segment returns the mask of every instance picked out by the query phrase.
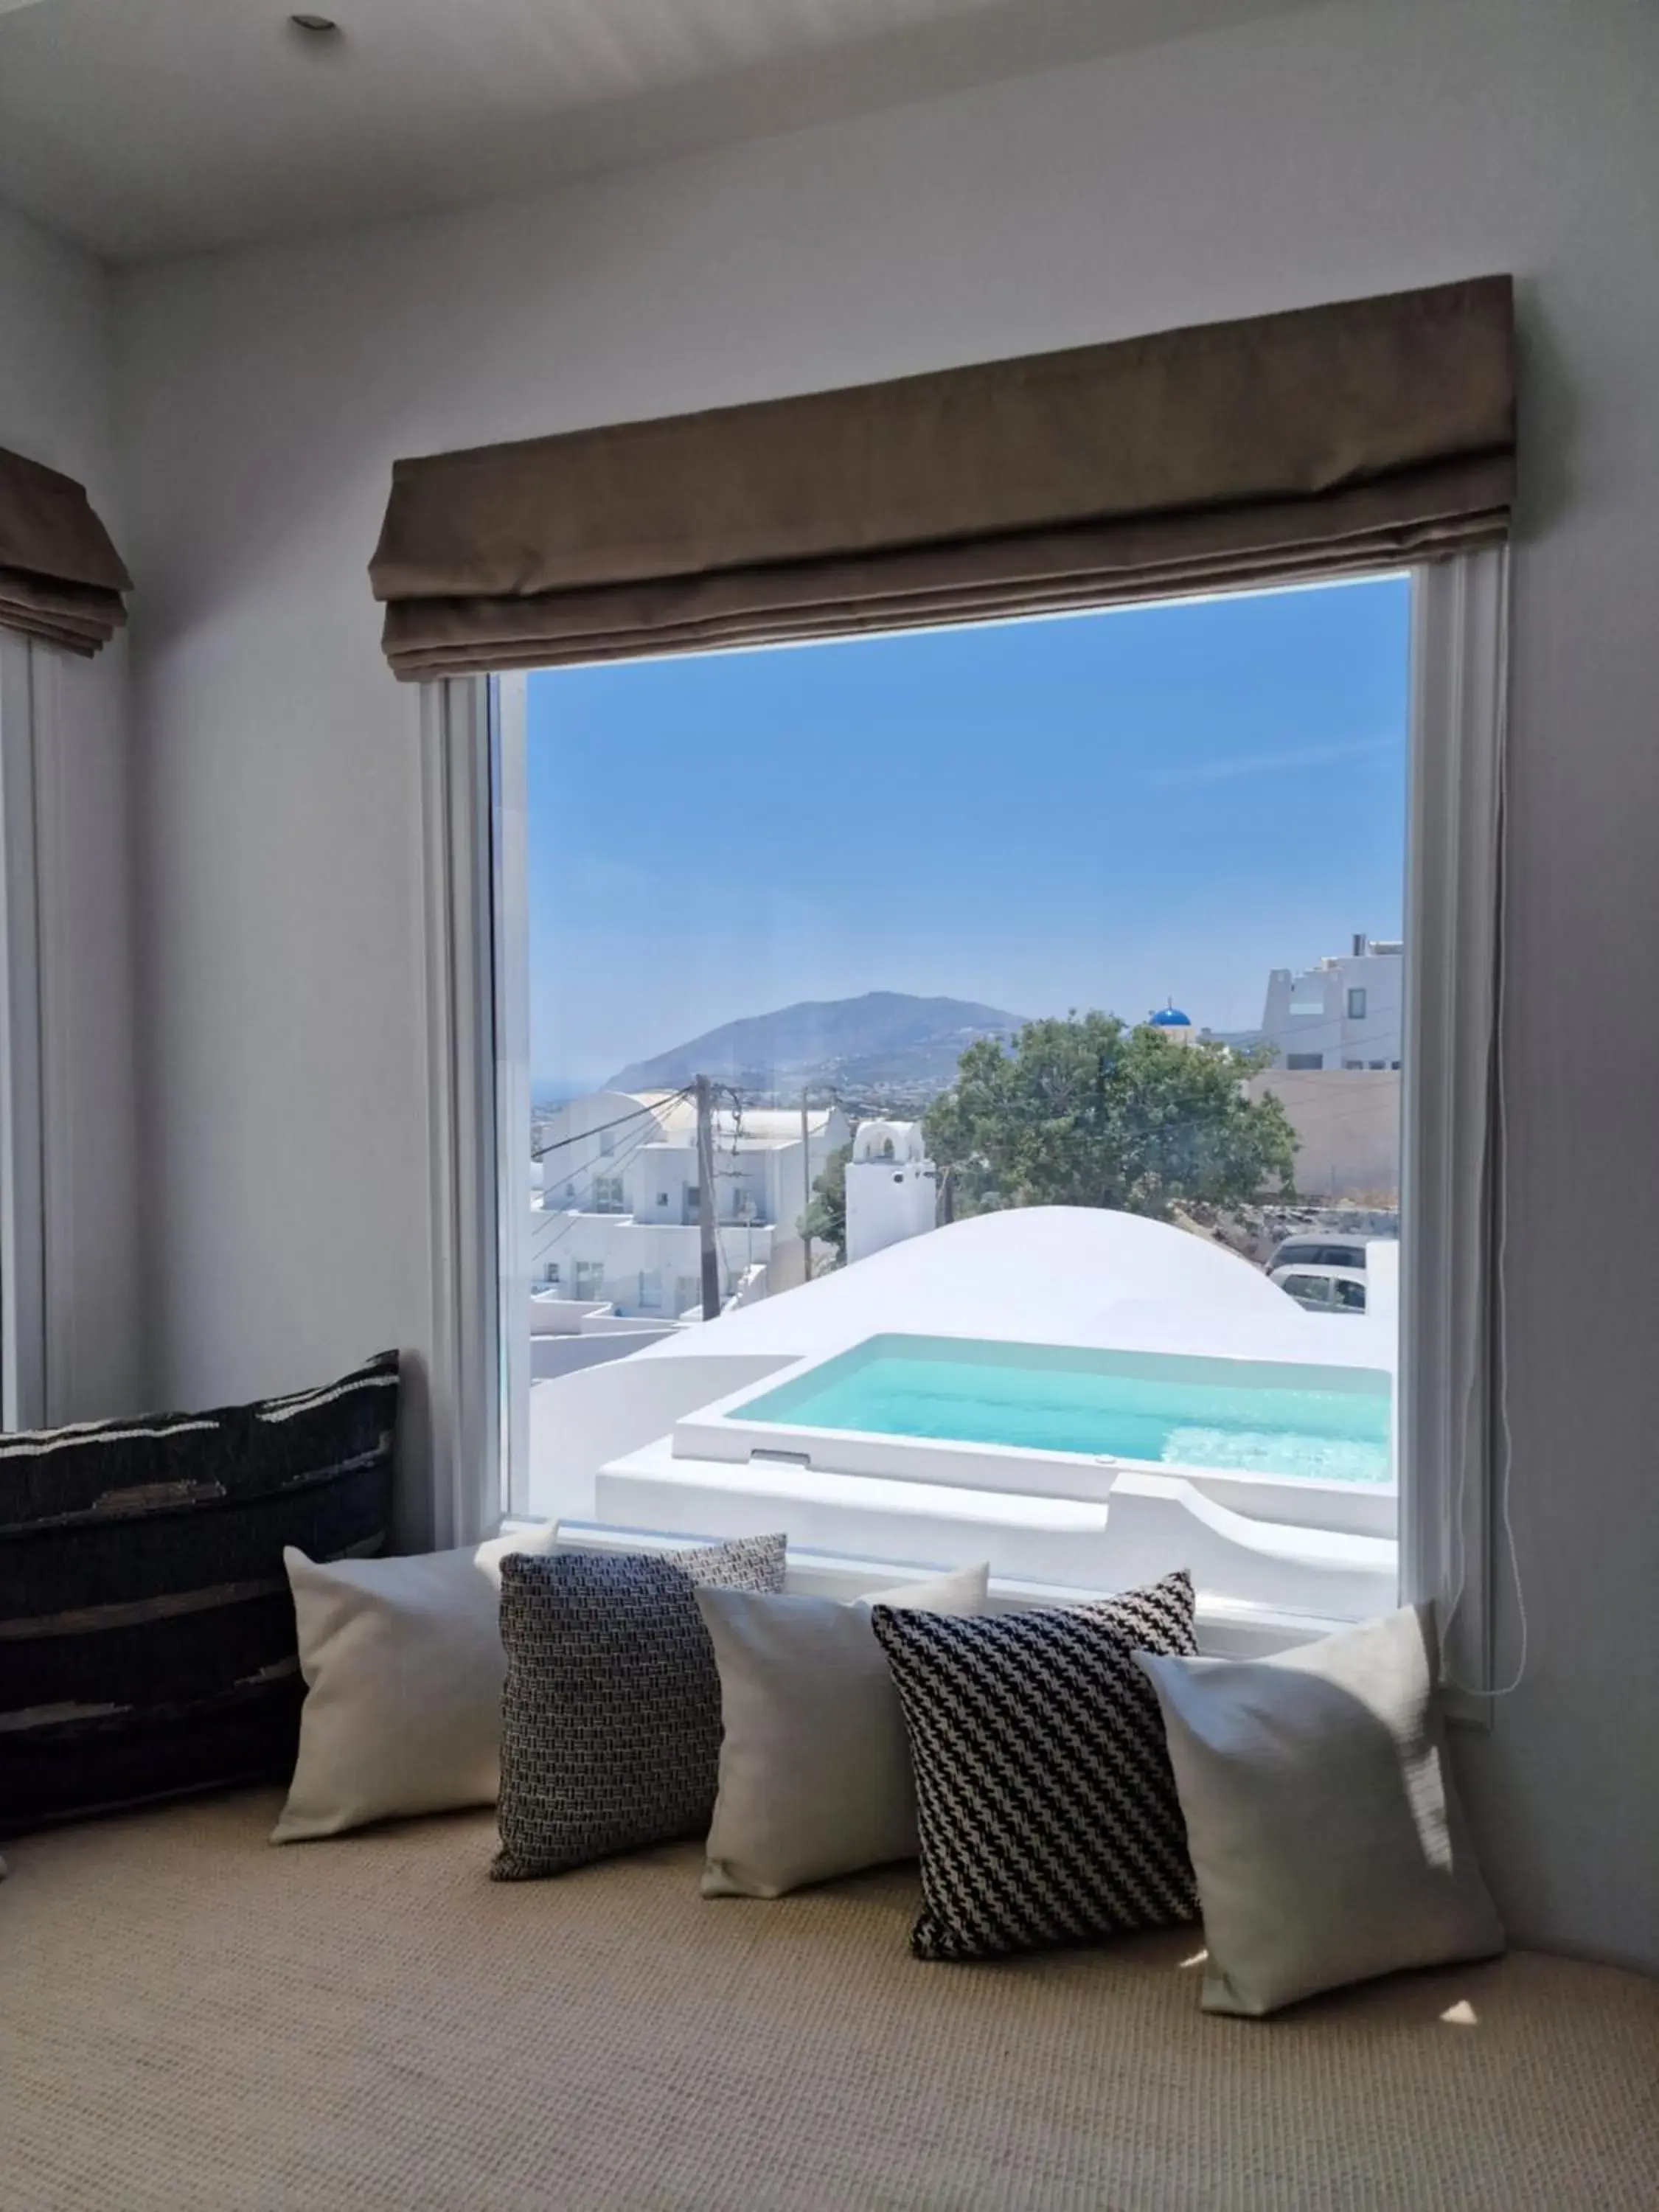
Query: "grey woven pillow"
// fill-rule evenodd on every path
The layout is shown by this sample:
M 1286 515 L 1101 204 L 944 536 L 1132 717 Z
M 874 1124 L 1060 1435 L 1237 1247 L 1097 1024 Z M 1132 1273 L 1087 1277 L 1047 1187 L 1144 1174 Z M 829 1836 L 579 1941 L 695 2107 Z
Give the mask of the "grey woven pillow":
M 507 1662 L 502 1719 L 500 1849 L 491 1870 L 495 1880 L 524 1880 L 562 1872 L 603 1856 L 707 1832 L 716 1795 L 721 1731 L 720 1685 L 714 1649 L 693 1595 L 698 1585 L 775 1593 L 782 1588 L 787 1538 L 773 1534 L 657 1555 L 585 1553 L 507 1557 L 501 1562 L 501 1632 Z

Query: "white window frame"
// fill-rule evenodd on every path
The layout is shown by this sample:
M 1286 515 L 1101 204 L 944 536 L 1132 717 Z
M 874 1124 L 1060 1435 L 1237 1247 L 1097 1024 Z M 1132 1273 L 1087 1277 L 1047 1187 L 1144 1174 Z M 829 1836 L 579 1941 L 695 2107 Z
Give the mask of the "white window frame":
M 1405 962 L 1399 1542 L 1401 1600 L 1434 1600 L 1450 1621 L 1446 1657 L 1455 1679 L 1479 1690 L 1492 1681 L 1492 1532 L 1495 1522 L 1492 1398 L 1500 1366 L 1492 1225 L 1502 1163 L 1496 1109 L 1509 561 L 1501 549 L 1413 569 L 1412 724 Z M 527 1192 L 495 1166 L 518 1161 L 529 1110 L 524 674 L 429 683 L 422 689 L 428 840 L 428 980 L 434 1017 L 434 1468 L 451 1470 L 449 1526 L 471 1530 L 529 1516 L 528 1352 L 526 1329 L 501 1326 L 501 1295 L 527 1308 Z M 1223 1655 L 1260 1656 L 1327 1631 L 1329 1621 L 1200 1596 L 1203 1646 Z M 792 1559 L 792 1585 L 853 1594 L 904 1577 L 880 1560 L 817 1559 Z M 568 1528 L 572 1541 L 641 1543 L 639 1534 Z M 1459 1701 L 1465 1717 L 1484 1718 L 1490 1701 L 1477 1693 Z M 1031 1601 L 1017 1582 L 1000 1582 L 1000 1603 Z
M 513 729 L 510 695 L 481 678 L 429 681 L 419 687 L 427 1010 L 431 1316 L 425 1380 L 427 1456 L 424 1522 L 413 1531 L 435 1549 L 481 1540 L 501 1519 L 504 1455 L 528 1426 L 528 1376 L 518 1374 L 520 1342 L 528 1363 L 528 1164 L 521 1220 L 509 1218 L 506 1200 L 515 1179 L 499 1173 L 502 1131 L 520 1107 L 528 1128 L 528 1083 L 518 1078 L 510 994 L 497 974 L 495 950 L 523 936 L 521 882 L 515 911 L 512 853 L 523 854 L 522 821 L 514 836 L 507 796 L 514 751 L 522 761 L 522 724 Z M 524 1328 L 503 1327 L 503 1298 L 515 1297 Z

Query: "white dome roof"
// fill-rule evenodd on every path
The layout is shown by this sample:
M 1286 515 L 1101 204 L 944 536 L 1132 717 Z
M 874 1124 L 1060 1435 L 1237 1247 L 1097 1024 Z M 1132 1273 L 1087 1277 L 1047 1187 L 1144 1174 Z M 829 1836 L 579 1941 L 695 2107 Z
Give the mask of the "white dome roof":
M 1239 1255 L 1190 1232 L 1136 1215 L 1095 1208 L 1040 1207 L 983 1213 L 903 1241 L 814 1281 L 664 1340 L 635 1356 L 641 1358 L 755 1352 L 805 1357 L 887 1332 L 1353 1364 L 1360 1346 L 1352 1333 L 1305 1311 Z

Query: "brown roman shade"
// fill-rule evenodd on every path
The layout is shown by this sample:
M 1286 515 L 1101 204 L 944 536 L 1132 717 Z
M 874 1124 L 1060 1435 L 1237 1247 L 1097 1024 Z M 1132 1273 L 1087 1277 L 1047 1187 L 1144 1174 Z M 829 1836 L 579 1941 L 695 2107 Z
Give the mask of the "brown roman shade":
M 398 462 L 371 578 L 386 608 L 384 646 L 395 672 L 405 678 L 789 640 L 1054 610 L 1341 573 L 1489 546 L 1507 536 L 1515 464 L 1512 283 L 1496 276 L 787 398 Z
M 0 625 L 86 656 L 96 653 L 126 619 L 122 594 L 131 588 L 131 580 L 80 483 L 49 468 L 0 447 Z

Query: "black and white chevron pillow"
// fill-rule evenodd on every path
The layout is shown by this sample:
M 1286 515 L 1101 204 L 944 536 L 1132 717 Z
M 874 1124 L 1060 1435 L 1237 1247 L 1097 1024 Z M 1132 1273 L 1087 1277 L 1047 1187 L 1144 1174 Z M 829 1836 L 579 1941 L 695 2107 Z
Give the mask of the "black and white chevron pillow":
M 902 1704 L 916 1782 L 923 1906 L 910 1938 L 916 1956 L 938 1960 L 981 1959 L 1196 1918 L 1197 1895 L 1158 1704 L 1131 1655 L 1138 1650 L 1182 1656 L 1195 1653 L 1193 1582 L 1184 1571 L 1146 1589 L 1081 1607 L 968 1618 L 875 1607 L 872 1616 Z

